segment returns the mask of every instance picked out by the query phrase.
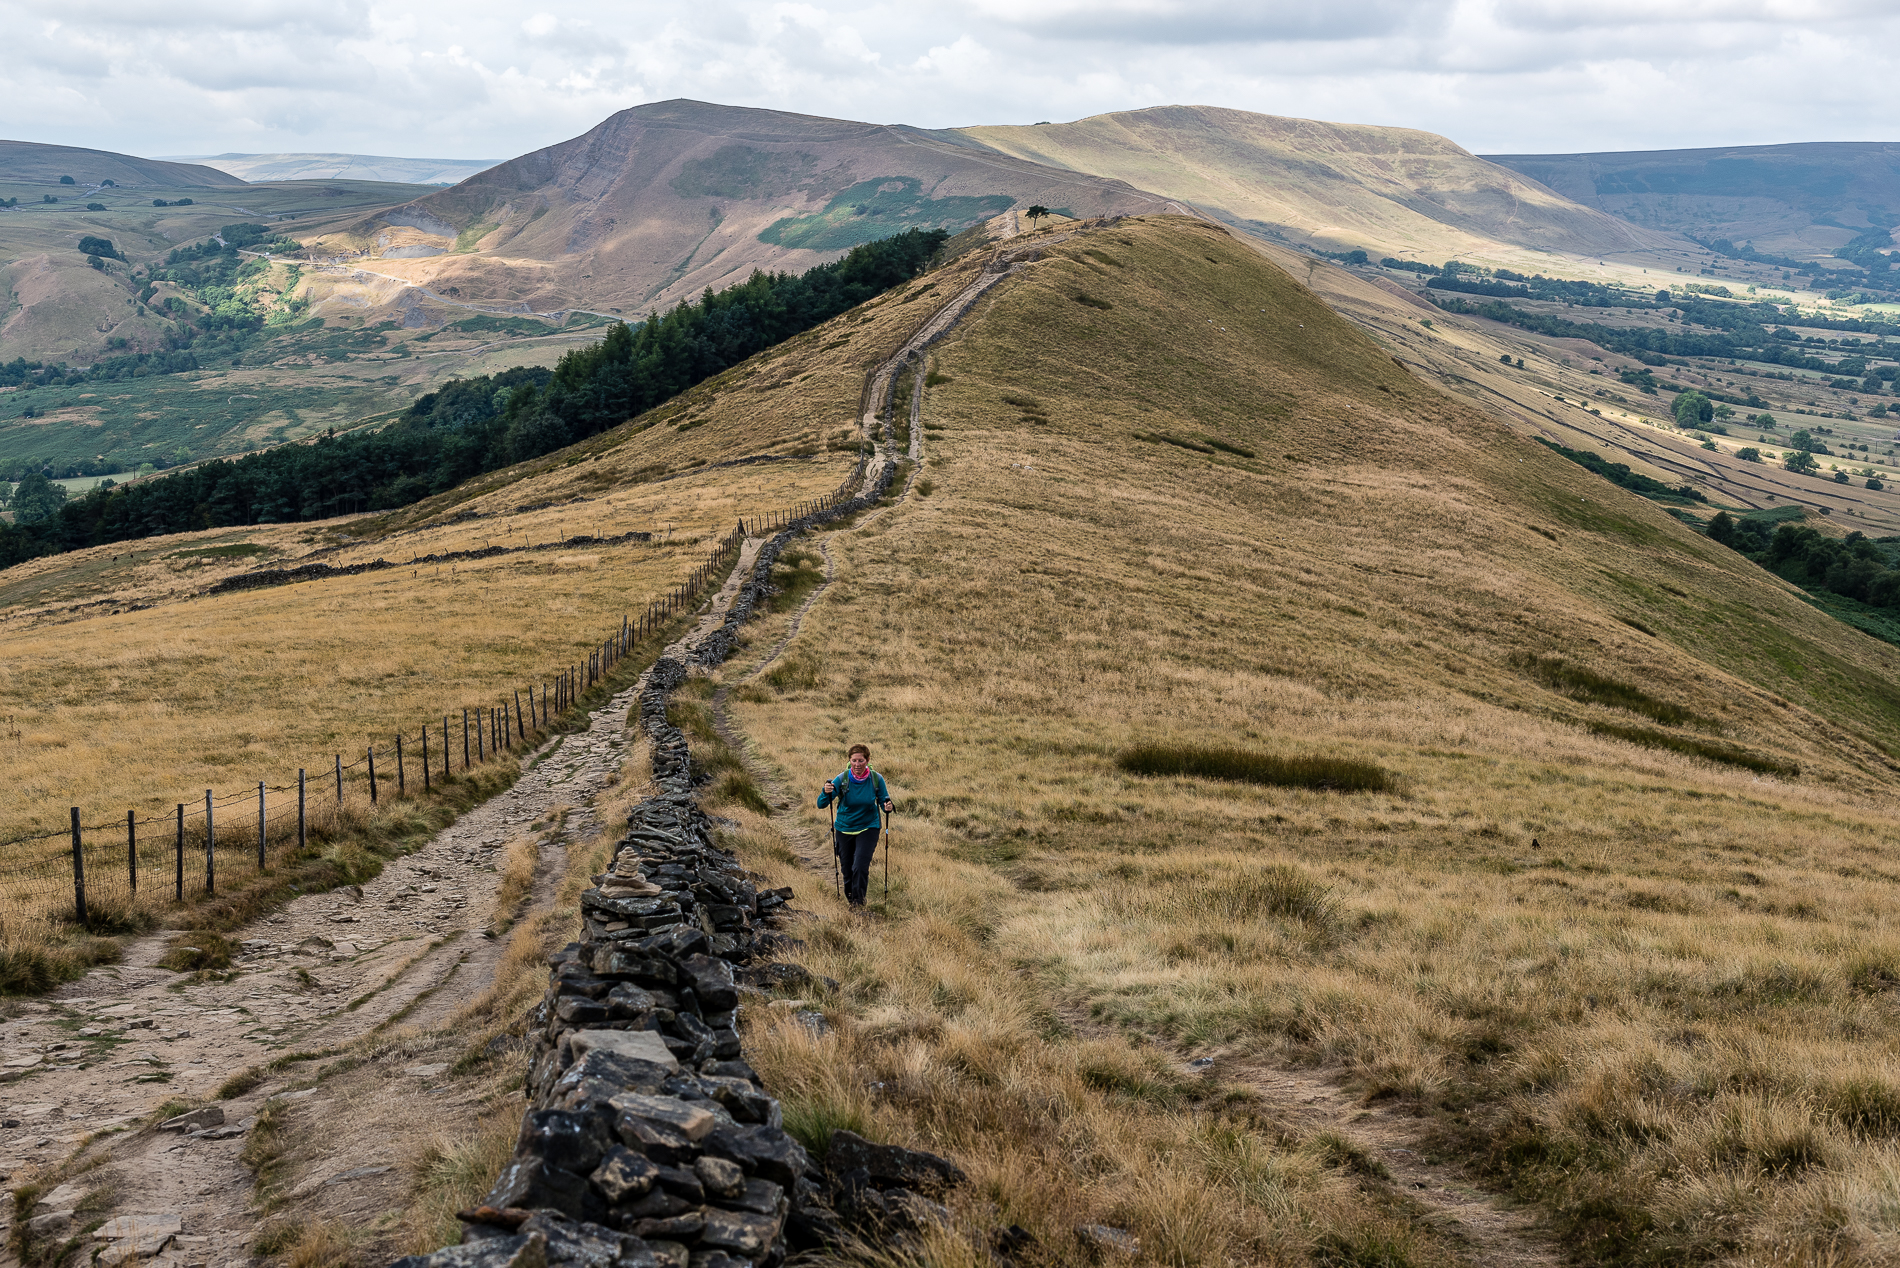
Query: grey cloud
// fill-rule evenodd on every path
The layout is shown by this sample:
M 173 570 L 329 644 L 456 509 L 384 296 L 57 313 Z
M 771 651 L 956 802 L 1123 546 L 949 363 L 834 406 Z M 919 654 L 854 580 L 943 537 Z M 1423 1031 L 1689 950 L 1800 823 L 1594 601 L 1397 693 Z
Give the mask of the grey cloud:
M 35 2 L 20 6 L 41 16 L 88 32 L 130 30 L 147 33 L 238 30 L 322 32 L 333 35 L 367 32 L 370 9 L 365 0 L 315 0 L 307 5 L 290 0 L 258 0 L 236 5 L 195 0 L 157 5 L 134 0 L 75 0 L 71 3 Z
M 268 0 L 234 9 L 224 0 L 178 0 L 161 8 L 125 0 L 0 0 L 0 28 L 9 32 L 7 131 L 32 139 L 151 153 L 313 149 L 507 156 L 580 134 L 617 109 L 675 95 L 805 113 L 929 126 L 1071 118 L 1159 104 L 1188 103 L 1434 130 L 1477 152 L 1628 148 L 1799 139 L 1860 139 L 1885 127 L 1868 94 L 1895 77 L 1900 21 L 1886 16 L 1892 0 L 1354 0 L 1329 5 L 1243 4 L 1220 0 L 886 0 L 708 0 L 690 5 L 643 0 L 612 6 L 562 0 L 503 6 L 482 1 Z
M 1505 28 L 1544 31 L 1568 31 L 1600 29 L 1632 31 L 1660 26 L 1714 28 L 1737 25 L 1772 25 L 1791 32 L 1813 27 L 1856 22 L 1892 16 L 1894 6 L 1886 0 L 1673 0 L 1669 4 L 1650 0 L 1505 0 L 1497 6 L 1496 17 Z
M 1453 7 L 1451 0 L 1340 0 L 1332 4 L 1236 3 L 1219 0 L 1106 0 L 1101 4 L 1076 0 L 1033 0 L 1023 4 L 979 0 L 978 10 L 995 23 L 1017 27 L 1045 39 L 1196 45 L 1247 44 L 1348 40 L 1361 41 L 1441 27 Z

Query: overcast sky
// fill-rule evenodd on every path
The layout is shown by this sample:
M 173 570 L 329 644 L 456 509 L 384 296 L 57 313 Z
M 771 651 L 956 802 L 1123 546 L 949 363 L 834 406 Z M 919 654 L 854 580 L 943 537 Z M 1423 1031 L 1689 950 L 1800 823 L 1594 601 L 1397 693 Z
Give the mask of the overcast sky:
M 1900 68 L 1900 4 L 1893 0 L 962 0 L 950 3 L 822 4 L 734 0 L 658 3 L 323 0 L 0 0 L 8 56 L 0 65 L 0 136 L 152 155 L 311 151 L 501 160 L 582 133 L 619 108 L 675 97 L 924 127 L 1066 119 L 1161 104 L 1211 104 L 1275 114 L 1429 129 L 1477 152 L 1557 152 L 1896 138 L 1888 102 Z

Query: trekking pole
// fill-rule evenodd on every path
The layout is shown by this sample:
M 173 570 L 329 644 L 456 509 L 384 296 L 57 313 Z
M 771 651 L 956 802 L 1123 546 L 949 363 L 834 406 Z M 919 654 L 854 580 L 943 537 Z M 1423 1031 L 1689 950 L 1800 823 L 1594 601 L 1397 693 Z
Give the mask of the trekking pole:
M 885 814 L 884 873 L 884 889 L 883 894 L 886 907 L 888 909 L 889 883 L 889 869 L 891 852 L 894 842 L 892 835 L 892 827 L 893 815 L 887 810 Z
M 834 887 L 836 896 L 842 897 L 841 880 L 841 868 L 839 850 L 839 840 L 836 826 L 836 808 L 838 792 L 835 784 L 829 805 L 831 820 L 831 837 L 834 861 Z

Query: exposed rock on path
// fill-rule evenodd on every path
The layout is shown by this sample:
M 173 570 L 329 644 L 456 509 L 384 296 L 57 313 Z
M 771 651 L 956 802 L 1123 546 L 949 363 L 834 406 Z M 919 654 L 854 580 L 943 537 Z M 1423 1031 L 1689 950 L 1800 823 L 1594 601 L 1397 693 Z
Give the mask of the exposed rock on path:
M 504 847 L 516 838 L 533 837 L 540 860 L 530 907 L 549 905 L 566 845 L 592 838 L 601 827 L 589 803 L 620 775 L 636 687 L 593 710 L 586 730 L 554 738 L 528 757 L 518 781 L 361 886 L 304 896 L 231 936 L 243 946 L 233 974 L 195 982 L 155 966 L 173 934 L 141 939 L 118 966 L 95 970 L 0 1026 L 0 1105 L 0 1166 L 16 1186 L 68 1156 L 90 1133 L 128 1130 L 170 1098 L 210 1098 L 229 1077 L 287 1051 L 329 1048 L 395 1025 L 423 1027 L 444 1023 L 490 985 L 506 939 L 489 936 Z M 250 1204 L 253 1176 L 237 1158 L 258 1109 L 283 1086 L 268 1080 L 220 1104 L 224 1121 L 198 1130 L 127 1136 L 105 1168 L 85 1175 L 83 1191 L 109 1190 L 111 1213 L 146 1220 L 183 1219 L 162 1248 L 132 1235 L 131 1258 L 157 1254 L 160 1263 L 221 1265 L 249 1260 L 260 1217 Z M 384 1156 L 355 1155 L 331 1168 L 353 1183 L 402 1166 L 401 1141 L 387 1141 Z M 59 1203 L 47 1199 L 35 1214 L 58 1214 Z

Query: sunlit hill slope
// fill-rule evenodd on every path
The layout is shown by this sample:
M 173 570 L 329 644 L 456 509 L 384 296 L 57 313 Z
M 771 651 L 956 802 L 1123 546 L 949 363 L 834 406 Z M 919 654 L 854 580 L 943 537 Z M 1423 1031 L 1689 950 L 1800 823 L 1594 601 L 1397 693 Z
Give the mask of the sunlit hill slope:
M 1492 258 L 1515 248 L 1590 255 L 1618 254 L 1670 245 L 1670 235 L 1631 225 L 1467 152 L 1447 138 L 1413 129 L 1288 118 L 1207 106 L 1171 106 L 1101 115 L 1065 124 L 988 126 L 959 129 L 956 134 L 1007 154 L 1056 167 L 1125 180 L 1137 188 L 1189 201 L 1239 227 L 1327 250 L 1368 249 L 1371 253 L 1440 262 L 1449 258 Z
M 510 160 L 452 187 L 364 221 L 326 244 L 368 250 L 380 258 L 378 269 L 462 298 L 536 308 L 583 307 L 634 314 L 743 279 L 754 269 L 802 271 L 858 244 L 914 227 L 960 229 L 1013 208 L 1039 203 L 1090 215 L 1162 210 L 1166 200 L 1136 192 L 1115 180 L 1055 169 L 952 143 L 917 129 L 678 100 L 624 109 L 579 137 Z

